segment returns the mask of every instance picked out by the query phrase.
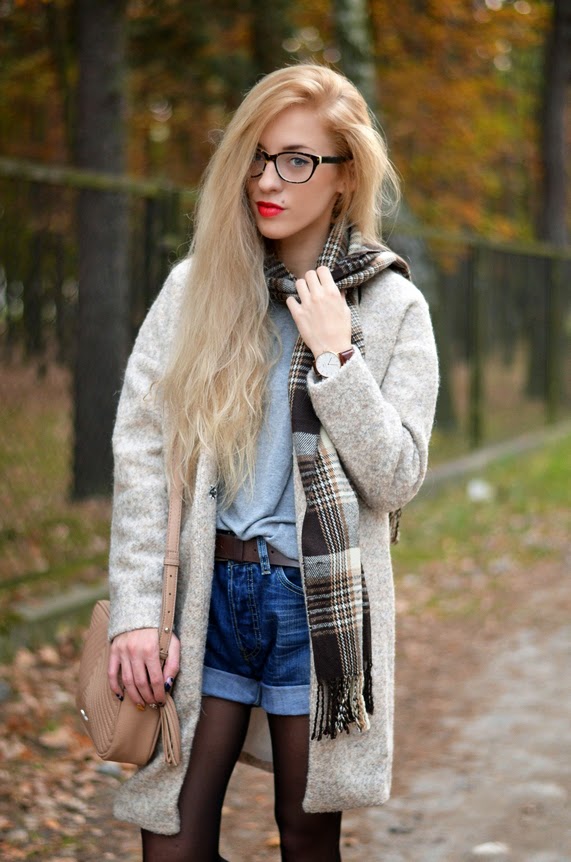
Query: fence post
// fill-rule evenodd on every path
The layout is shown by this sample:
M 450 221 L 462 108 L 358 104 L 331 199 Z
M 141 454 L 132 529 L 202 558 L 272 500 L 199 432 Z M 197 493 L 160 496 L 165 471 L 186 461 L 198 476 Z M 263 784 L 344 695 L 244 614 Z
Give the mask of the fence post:
M 545 417 L 547 423 L 552 423 L 556 420 L 558 412 L 561 388 L 561 369 L 560 365 L 561 355 L 562 298 L 563 286 L 563 260 L 558 257 L 553 257 L 550 262 L 549 271 L 550 276 L 546 285 L 546 322 L 545 345 L 545 377 L 546 381 L 545 404 Z
M 44 252 L 44 237 L 42 231 L 32 234 L 31 251 L 29 258 L 27 276 L 24 280 L 24 319 L 26 354 L 27 358 L 38 358 L 43 354 L 44 342 L 42 328 L 42 264 Z
M 181 194 L 175 187 L 171 187 L 161 192 L 161 214 L 162 218 L 161 231 L 161 236 L 162 268 L 166 271 L 171 261 L 173 252 L 177 253 L 179 244 L 181 244 Z
M 145 281 L 143 302 L 141 308 L 137 309 L 139 313 L 136 323 L 136 330 L 141 323 L 148 308 L 154 299 L 160 287 L 160 279 L 159 266 L 157 258 L 157 250 L 160 236 L 159 229 L 159 203 L 156 196 L 149 196 L 145 199 L 144 220 L 144 265 Z
M 480 277 L 480 268 L 481 249 L 474 243 L 470 248 L 467 263 L 468 286 L 467 295 L 467 340 L 469 367 L 468 433 L 470 448 L 476 448 L 481 444 L 483 437 L 483 396 L 484 392 L 483 367 L 483 319 L 482 296 Z
M 161 190 L 157 195 L 147 197 L 145 204 L 144 246 L 145 264 L 144 268 L 146 274 L 144 296 L 144 305 L 146 310 L 158 292 L 172 262 L 172 257 L 182 239 L 180 229 L 180 222 L 181 194 L 175 187 Z M 138 320 L 137 326 L 142 321 Z

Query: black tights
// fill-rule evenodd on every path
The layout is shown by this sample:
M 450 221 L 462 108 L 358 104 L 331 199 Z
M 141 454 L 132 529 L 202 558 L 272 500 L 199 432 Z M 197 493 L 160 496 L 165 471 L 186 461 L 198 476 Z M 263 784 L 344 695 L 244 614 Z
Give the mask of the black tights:
M 181 829 L 176 835 L 166 836 L 142 830 L 143 862 L 225 862 L 218 852 L 221 812 L 228 783 L 242 747 L 249 723 L 250 708 L 245 705 L 213 697 L 204 697 L 202 703 L 202 712 L 197 726 L 188 769 L 182 788 L 179 801 Z M 308 716 L 287 716 L 269 715 L 275 773 L 275 813 L 280 836 L 282 862 L 341 862 L 339 846 L 342 813 L 306 814 L 301 805 L 305 790 L 308 756 Z

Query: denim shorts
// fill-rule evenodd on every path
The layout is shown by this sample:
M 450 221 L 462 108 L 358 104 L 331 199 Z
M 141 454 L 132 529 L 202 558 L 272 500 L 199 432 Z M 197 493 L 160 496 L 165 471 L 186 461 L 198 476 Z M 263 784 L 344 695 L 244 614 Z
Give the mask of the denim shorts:
M 309 634 L 300 568 L 270 565 L 265 539 L 258 539 L 259 563 L 215 560 L 204 666 L 202 694 L 262 707 L 269 713 L 284 715 L 300 715 L 309 713 L 310 656 Z

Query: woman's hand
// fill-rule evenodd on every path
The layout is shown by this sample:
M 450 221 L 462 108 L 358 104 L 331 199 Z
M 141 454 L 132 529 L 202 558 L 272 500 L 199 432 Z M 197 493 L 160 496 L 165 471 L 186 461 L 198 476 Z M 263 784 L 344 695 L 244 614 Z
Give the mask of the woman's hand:
M 322 265 L 315 271 L 306 272 L 305 278 L 295 280 L 299 301 L 294 297 L 288 297 L 286 302 L 303 340 L 315 357 L 326 351 L 338 353 L 351 348 L 351 317 L 344 293 L 337 287 L 328 268 Z
M 176 635 L 172 635 L 167 659 L 162 670 L 159 655 L 158 632 L 156 628 L 145 628 L 119 634 L 112 640 L 108 673 L 109 684 L 114 693 L 122 699 L 124 689 L 133 702 L 143 708 L 147 704 L 165 704 L 165 692 L 170 690 L 179 669 L 180 653 L 180 641 Z M 119 684 L 119 673 L 123 685 Z

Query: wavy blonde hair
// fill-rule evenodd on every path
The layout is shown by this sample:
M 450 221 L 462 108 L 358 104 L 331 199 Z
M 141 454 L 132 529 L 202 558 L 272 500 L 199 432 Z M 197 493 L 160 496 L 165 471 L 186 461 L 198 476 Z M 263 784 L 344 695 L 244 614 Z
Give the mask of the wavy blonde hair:
M 204 175 L 195 216 L 195 231 L 189 255 L 193 258 L 168 366 L 160 384 L 168 419 L 167 464 L 171 464 L 175 445 L 181 457 L 177 458 L 187 489 L 191 491 L 200 450 L 205 449 L 214 456 L 226 503 L 232 501 L 244 481 L 253 479 L 257 436 L 263 422 L 268 370 L 275 359 L 275 334 L 268 315 L 268 294 L 263 271 L 265 245 L 251 214 L 246 191 L 247 171 L 264 129 L 280 112 L 293 105 L 311 106 L 332 136 L 339 155 L 350 155 L 351 191 L 340 200 L 335 217 L 346 218 L 359 229 L 365 241 L 380 242 L 381 218 L 388 195 L 382 194 L 387 185 L 397 199 L 399 186 L 383 140 L 361 94 L 345 77 L 329 68 L 315 64 L 299 64 L 270 73 L 251 89 L 234 115 Z

